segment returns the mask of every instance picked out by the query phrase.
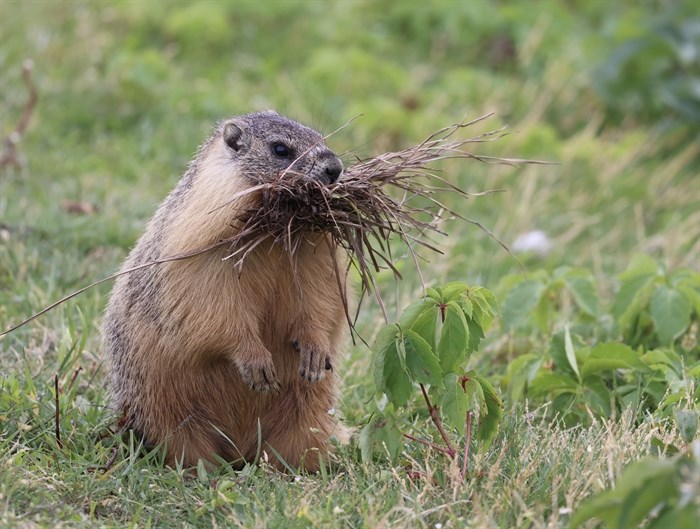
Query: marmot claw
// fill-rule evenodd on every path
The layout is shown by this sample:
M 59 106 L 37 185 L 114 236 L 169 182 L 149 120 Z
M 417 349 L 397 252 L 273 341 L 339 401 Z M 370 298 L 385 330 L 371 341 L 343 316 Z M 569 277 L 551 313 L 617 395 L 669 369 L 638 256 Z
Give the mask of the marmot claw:
M 298 341 L 293 341 L 292 346 L 296 351 L 300 353 L 300 362 L 299 373 L 301 377 L 310 383 L 314 383 L 322 380 L 325 376 L 327 371 L 333 371 L 333 366 L 329 354 L 322 351 L 322 349 L 315 346 L 310 346 L 300 345 Z
M 255 391 L 262 392 L 277 392 L 281 389 L 275 373 L 274 364 L 271 362 L 258 365 L 237 365 L 239 372 L 244 383 Z

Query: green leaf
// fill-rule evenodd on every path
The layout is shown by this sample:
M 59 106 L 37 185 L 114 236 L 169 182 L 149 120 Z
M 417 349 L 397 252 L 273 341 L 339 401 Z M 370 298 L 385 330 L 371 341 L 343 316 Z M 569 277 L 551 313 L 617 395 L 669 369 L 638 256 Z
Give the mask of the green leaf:
M 442 289 L 444 303 L 448 303 L 451 301 L 457 301 L 462 298 L 464 293 L 470 288 L 466 283 L 460 282 L 452 282 L 445 285 Z
M 564 282 L 573 296 L 576 303 L 581 310 L 587 314 L 594 317 L 598 314 L 598 296 L 592 279 L 589 275 L 573 274 L 571 275 L 567 274 L 564 278 Z
M 480 324 L 483 330 L 487 330 L 490 326 L 495 316 L 499 312 L 495 306 L 495 300 L 489 291 L 480 287 L 477 287 L 470 290 L 468 294 L 473 306 L 473 311 L 472 318 Z M 494 306 L 489 298 L 493 299 Z
M 464 313 L 466 317 L 471 319 L 473 316 L 473 303 L 466 297 L 462 297 L 458 302 Z
M 567 358 L 565 343 L 565 333 L 563 329 L 553 335 L 550 343 L 549 352 L 554 362 L 556 371 L 562 371 L 571 375 L 572 379 L 576 377 L 576 374 L 571 367 Z M 585 348 L 585 344 L 577 334 L 571 335 L 570 333 L 570 337 L 575 349 L 579 350 L 579 351 Z
M 443 302 L 443 298 L 442 291 L 439 287 L 433 288 L 428 287 L 427 289 L 426 287 L 426 296 L 432 299 L 438 304 L 444 303 Z
M 608 418 L 611 412 L 611 391 L 607 387 L 601 377 L 597 376 L 590 376 L 585 380 L 585 384 L 583 392 L 583 399 L 590 408 L 594 412 L 601 417 Z
M 675 288 L 684 295 L 690 302 L 694 312 L 700 316 L 700 292 L 694 287 L 684 282 L 680 282 Z
M 677 270 L 670 275 L 671 284 L 675 287 L 682 285 L 686 285 L 692 287 L 696 289 L 700 289 L 700 273 L 694 272 L 693 270 L 686 268 L 682 268 Z
M 422 314 L 427 310 L 436 306 L 436 304 L 434 300 L 430 298 L 425 298 L 414 301 L 405 308 L 398 322 L 399 327 L 402 329 L 410 329 L 419 317 Z
M 431 348 L 431 350 L 435 350 L 437 320 L 439 316 L 439 311 L 436 304 L 434 307 L 428 309 L 418 316 L 416 320 L 410 328 L 412 330 L 420 335 L 428 344 Z
M 663 509 L 659 514 L 657 518 L 652 519 L 646 527 L 646 529 L 667 529 L 672 526 L 675 529 L 694 529 L 698 522 L 698 516 L 692 504 L 688 504 L 681 509 L 676 508 L 672 509 Z
M 475 351 L 479 349 L 480 341 L 484 338 L 484 334 L 482 328 L 478 322 L 473 319 L 469 319 L 467 323 L 468 323 L 469 335 L 469 342 L 467 352 L 468 355 Z
M 494 316 L 500 313 L 498 304 L 496 299 L 493 293 L 489 290 L 480 286 L 471 288 L 471 296 L 478 299 L 479 298 L 486 302 L 488 309 L 489 313 Z
M 533 316 L 534 322 L 542 333 L 545 334 L 548 332 L 550 326 L 554 320 L 555 308 L 551 298 L 545 290 L 533 312 Z
M 657 454 L 664 453 L 670 455 L 668 456 L 673 456 L 679 453 L 679 448 L 672 444 L 669 444 L 663 441 L 658 437 L 652 437 L 650 443 L 652 447 L 657 449 L 651 453 Z
M 200 483 L 209 483 L 209 476 L 204 463 L 204 460 L 200 459 L 197 464 L 197 476 Z
M 619 478 L 615 489 L 601 492 L 584 502 L 570 519 L 569 528 L 574 529 L 593 517 L 598 518 L 608 526 L 621 528 L 636 527 L 640 520 L 655 507 L 664 496 L 659 497 L 654 491 L 658 491 L 662 495 L 673 497 L 677 495 L 677 487 L 668 486 L 668 478 L 676 472 L 673 461 L 650 458 L 644 458 L 627 467 Z M 635 520 L 641 513 L 641 518 Z M 651 490 L 650 495 L 645 492 Z M 628 498 L 632 499 L 626 503 Z
M 636 490 L 625 497 L 620 509 L 618 527 L 625 529 L 635 529 L 655 508 L 676 498 L 678 486 L 676 482 L 675 468 L 671 467 L 657 473 L 652 479 L 646 479 Z
M 372 349 L 376 353 L 378 353 L 386 350 L 390 345 L 396 339 L 399 329 L 396 324 L 390 324 L 384 326 L 379 332 L 376 337 Z
M 581 374 L 584 378 L 592 374 L 616 369 L 633 368 L 643 369 L 647 366 L 642 360 L 639 354 L 626 345 L 621 343 L 613 342 L 599 344 L 593 348 L 590 354 L 581 367 Z
M 566 357 L 569 364 L 574 372 L 580 380 L 580 374 L 574 348 L 568 326 L 566 326 L 564 332 L 564 340 Z
M 372 349 L 376 356 L 375 358 L 374 379 L 377 390 L 381 392 L 384 390 L 384 367 L 387 350 L 396 342 L 399 330 L 396 324 L 391 324 L 383 327 L 378 334 L 373 345 Z
M 406 364 L 409 371 L 415 380 L 421 383 L 435 385 L 440 385 L 442 382 L 442 371 L 437 356 L 435 356 L 427 342 L 418 334 L 415 331 L 409 330 L 404 333 L 403 341 L 406 352 Z
M 527 353 L 516 358 L 512 361 L 508 363 L 507 369 L 508 379 L 507 378 L 509 401 L 520 401 L 524 395 L 526 387 L 534 378 L 543 360 L 541 356 L 533 353 Z
M 394 417 L 390 415 L 385 416 L 377 414 L 372 419 L 361 431 L 359 439 L 359 445 L 363 462 L 367 463 L 371 461 L 374 450 L 380 450 L 384 453 L 388 453 L 391 460 L 395 460 L 398 456 L 403 445 L 403 437 L 401 432 L 397 426 Z
M 520 326 L 525 322 L 529 314 L 537 305 L 544 290 L 544 284 L 538 281 L 532 280 L 526 280 L 514 287 L 507 295 L 503 303 L 502 311 L 504 328 L 508 329 L 512 329 Z
M 661 510 L 657 517 L 652 519 L 646 527 L 646 529 L 667 529 L 671 528 L 678 529 L 695 529 L 698 523 L 698 518 L 695 507 L 692 502 L 688 502 L 684 507 L 679 509 L 676 505 L 672 508 L 666 508 Z
M 689 327 L 692 310 L 691 301 L 686 296 L 674 289 L 669 288 L 664 285 L 660 285 L 653 294 L 651 300 L 650 312 L 656 333 L 662 344 L 669 345 Z
M 451 371 L 461 364 L 464 363 L 467 357 L 466 353 L 469 342 L 469 329 L 467 321 L 461 308 L 454 300 L 447 304 L 445 312 L 445 320 L 442 326 L 437 352 L 442 368 L 445 372 Z
M 545 372 L 540 372 L 533 380 L 530 385 L 530 392 L 536 396 L 552 393 L 556 395 L 564 393 L 576 393 L 578 389 L 578 383 L 570 377 L 565 375 Z
M 486 410 L 479 415 L 479 424 L 477 433 L 477 437 L 480 442 L 479 450 L 487 450 L 494 438 L 498 430 L 503 414 L 503 403 L 495 389 L 487 380 L 482 377 L 477 375 L 475 378 L 483 392 Z
M 472 370 L 466 374 L 467 380 L 462 384 L 467 400 L 467 411 L 472 412 L 473 417 L 477 418 L 481 412 L 484 402 L 484 395 L 482 387 L 476 380 L 474 372 Z M 463 418 L 466 422 L 466 417 Z
M 413 392 L 413 385 L 410 376 L 402 364 L 399 354 L 398 341 L 395 340 L 386 351 L 382 368 L 381 386 L 377 388 L 384 392 L 395 407 L 403 406 L 408 400 Z
M 698 412 L 694 410 L 682 409 L 674 409 L 674 415 L 675 421 L 679 429 L 681 436 L 686 443 L 691 443 L 694 439 L 696 435 L 698 427 Z
M 635 254 L 631 259 L 627 268 L 619 277 L 621 281 L 626 282 L 642 276 L 653 276 L 658 274 L 659 267 L 656 261 L 651 257 L 645 254 Z
M 655 349 L 644 354 L 642 357 L 643 362 L 650 367 L 657 369 L 661 366 L 667 366 L 679 373 L 682 371 L 682 367 L 680 363 L 680 359 L 671 350 Z
M 459 376 L 454 373 L 449 373 L 444 379 L 445 390 L 440 405 L 443 418 L 448 425 L 458 430 L 461 436 L 465 434 L 465 422 L 469 404 L 467 396 L 461 385 Z
M 637 315 L 647 306 L 654 286 L 655 277 L 650 275 L 637 277 L 623 284 L 617 294 L 611 311 L 618 321 L 622 329 L 626 332 L 632 324 Z

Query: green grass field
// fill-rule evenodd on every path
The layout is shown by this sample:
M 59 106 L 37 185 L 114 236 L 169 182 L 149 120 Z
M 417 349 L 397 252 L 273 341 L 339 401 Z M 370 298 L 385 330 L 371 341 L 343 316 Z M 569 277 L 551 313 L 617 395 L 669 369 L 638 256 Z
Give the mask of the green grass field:
M 493 112 L 494 117 L 460 134 L 475 135 L 507 125 L 508 136 L 474 149 L 481 154 L 548 160 L 557 164 L 514 167 L 451 159 L 438 167 L 466 191 L 505 190 L 465 201 L 446 194 L 446 204 L 482 224 L 510 247 L 521 234 L 542 229 L 552 245 L 548 253 L 508 253 L 478 226 L 451 219 L 443 228 L 449 235 L 437 241 L 444 255 L 427 255 L 421 270 L 428 286 L 458 280 L 490 288 L 503 303 L 516 282 L 547 275 L 565 266 L 590 273 L 600 305 L 600 318 L 582 316 L 564 300 L 533 319 L 511 299 L 504 307 L 512 324 L 497 321 L 471 363 L 498 386 L 506 404 L 502 428 L 489 450 L 475 454 L 469 479 L 462 484 L 443 455 L 409 444 L 397 461 L 362 461 L 356 441 L 337 449 L 337 461 L 318 475 L 280 476 L 263 463 L 238 472 L 224 468 L 211 472 L 164 468 L 158 450 L 145 456 L 133 440 L 100 439 L 117 418 L 107 400 L 105 364 L 98 328 L 110 285 L 101 284 L 0 340 L 0 527 L 442 527 L 564 528 L 583 500 L 614 485 L 625 466 L 653 452 L 652 438 L 667 446 L 685 447 L 674 421 L 650 408 L 620 406 L 607 417 L 578 406 L 576 414 L 561 414 L 561 401 L 514 390 L 515 361 L 531 354 L 552 370 L 550 340 L 570 323 L 583 348 L 604 340 L 623 340 L 641 354 L 664 346 L 680 359 L 684 375 L 659 382 L 660 394 L 689 386 L 685 408 L 698 409 L 698 307 L 674 343 L 662 344 L 606 325 L 633 255 L 649 255 L 663 273 L 684 270 L 700 284 L 700 14 L 693 2 L 473 1 L 86 2 L 0 0 L 0 137 L 11 137 L 29 95 L 21 71 L 28 58 L 39 99 L 17 149 L 17 164 L 0 168 L 0 331 L 7 328 L 72 291 L 114 272 L 217 119 L 270 107 L 327 133 L 360 116 L 327 141 L 347 161 L 413 145 L 443 126 Z M 359 431 L 373 410 L 372 352 L 363 345 L 349 346 L 340 372 L 345 383 L 339 409 L 348 424 Z M 377 277 L 392 318 L 422 291 L 410 259 L 400 259 L 401 283 L 383 271 Z M 362 309 L 357 330 L 369 343 L 381 326 L 380 308 L 369 298 Z M 55 375 L 60 388 L 58 421 L 62 447 L 56 439 Z M 690 479 L 695 515 L 700 514 L 697 480 Z M 414 424 L 428 432 L 426 416 L 417 413 Z

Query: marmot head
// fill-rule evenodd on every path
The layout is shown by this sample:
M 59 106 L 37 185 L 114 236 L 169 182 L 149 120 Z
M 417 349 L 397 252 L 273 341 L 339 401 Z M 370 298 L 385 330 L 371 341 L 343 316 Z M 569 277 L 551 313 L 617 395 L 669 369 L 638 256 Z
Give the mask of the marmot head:
M 269 181 L 285 171 L 300 173 L 328 184 L 336 183 L 343 170 L 343 165 L 339 158 L 325 145 L 323 136 L 316 131 L 271 111 L 266 111 L 235 117 L 224 122 L 219 126 L 220 139 L 224 144 L 227 153 L 239 168 L 242 174 L 259 183 Z

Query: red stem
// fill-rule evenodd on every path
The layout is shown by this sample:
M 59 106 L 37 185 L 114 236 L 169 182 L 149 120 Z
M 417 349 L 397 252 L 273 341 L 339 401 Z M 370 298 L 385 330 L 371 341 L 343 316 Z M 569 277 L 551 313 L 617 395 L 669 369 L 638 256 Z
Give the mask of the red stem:
M 439 432 L 448 449 L 451 453 L 456 454 L 456 452 L 451 444 L 442 424 L 437 408 L 431 404 L 426 390 L 424 385 L 421 383 L 419 383 L 421 389 L 428 408 L 430 416 L 432 420 Z
M 456 454 L 454 450 L 448 449 L 434 443 L 430 441 L 415 437 L 407 433 L 403 433 L 403 436 L 411 440 L 422 444 L 430 447 L 438 451 L 447 455 L 453 459 Z

